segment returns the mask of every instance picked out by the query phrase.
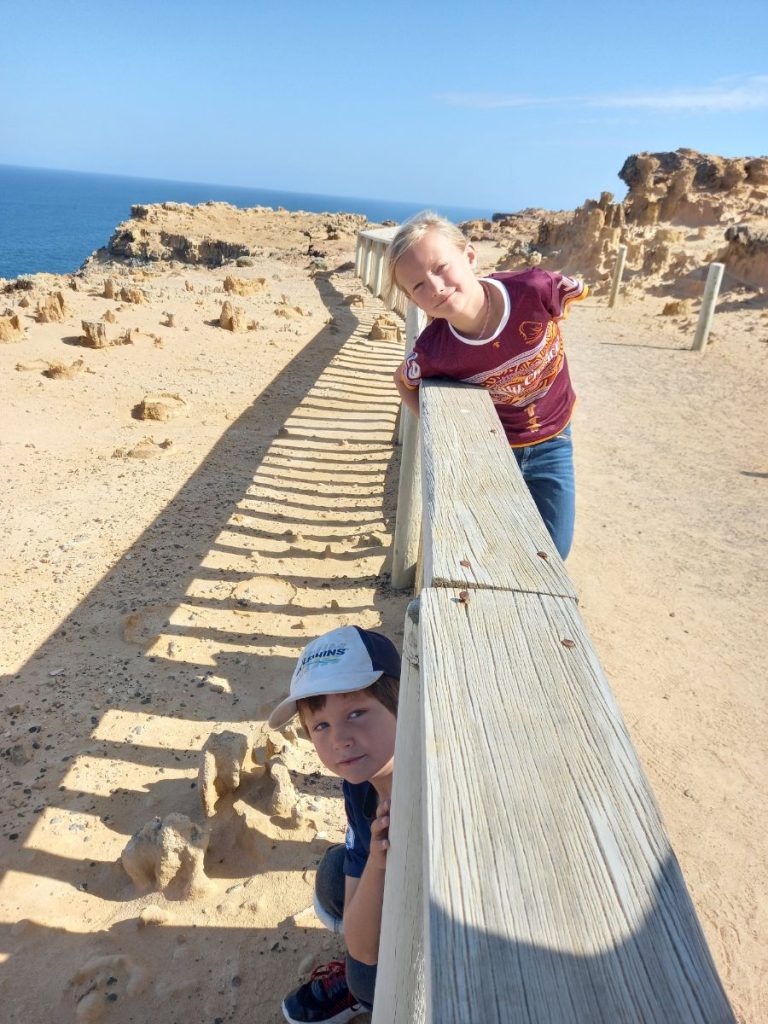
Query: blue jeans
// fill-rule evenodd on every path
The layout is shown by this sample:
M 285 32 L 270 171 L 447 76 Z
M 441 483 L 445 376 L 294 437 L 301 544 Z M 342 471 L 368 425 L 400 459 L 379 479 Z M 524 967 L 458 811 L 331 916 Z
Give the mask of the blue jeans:
M 567 557 L 572 543 L 575 515 L 575 489 L 570 423 L 559 435 L 542 443 L 512 450 L 535 504 L 562 559 Z
M 317 899 L 326 911 L 336 917 L 342 917 L 344 908 L 345 878 L 343 867 L 345 848 L 343 844 L 337 844 L 328 848 L 317 870 L 315 882 L 315 891 Z M 377 967 L 359 962 L 347 954 L 346 963 L 347 984 L 354 997 L 367 1011 L 372 1008 L 374 995 Z

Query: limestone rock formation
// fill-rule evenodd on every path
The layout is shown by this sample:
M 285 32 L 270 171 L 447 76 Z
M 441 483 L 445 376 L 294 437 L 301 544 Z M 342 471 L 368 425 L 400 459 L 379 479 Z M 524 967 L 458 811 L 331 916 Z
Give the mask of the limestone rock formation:
M 238 790 L 241 775 L 249 750 L 250 743 L 247 735 L 227 730 L 220 733 L 211 734 L 203 747 L 198 780 L 198 787 L 205 816 L 210 817 L 215 814 L 215 806 L 221 795 Z
M 139 332 L 128 330 L 123 330 L 116 333 L 108 331 L 107 324 L 104 320 L 96 321 L 88 321 L 82 320 L 81 325 L 82 329 L 81 344 L 87 347 L 99 349 L 119 345 L 132 344 L 135 336 Z
M 691 312 L 691 305 L 689 300 L 684 299 L 673 300 L 664 304 L 662 311 L 662 315 L 669 316 L 688 316 Z
M 165 454 L 167 451 L 173 447 L 173 442 L 167 438 L 163 441 L 158 443 L 150 436 L 146 436 L 129 449 L 121 448 L 115 449 L 112 455 L 113 458 L 128 458 L 140 460 L 146 460 L 158 458 Z
M 134 408 L 133 413 L 134 418 L 144 420 L 167 421 L 181 414 L 187 407 L 186 401 L 179 394 L 168 392 L 153 392 L 146 395 L 142 401 Z
M 283 296 L 280 304 L 276 306 L 274 312 L 276 316 L 288 319 L 294 319 L 304 317 L 304 311 L 298 306 L 291 305 L 286 296 Z
M 741 281 L 759 288 L 768 289 L 768 231 L 760 232 L 744 224 L 729 227 L 725 233 L 726 246 L 716 255 L 717 261 L 725 263 L 729 273 Z
M 340 212 L 333 215 L 304 213 L 300 224 L 288 211 L 263 207 L 239 209 L 226 203 L 209 202 L 193 207 L 188 204 L 168 203 L 132 206 L 131 218 L 117 227 L 104 254 L 96 254 L 96 260 L 105 257 L 119 260 L 176 261 L 187 264 L 217 267 L 230 263 L 246 266 L 256 265 L 252 257 L 260 253 L 251 249 L 255 237 L 263 236 L 263 227 L 267 225 L 277 248 L 307 256 L 307 248 L 304 225 L 309 224 L 312 237 L 327 236 L 329 247 L 339 250 L 347 246 L 349 241 L 367 222 L 364 216 Z
M 219 318 L 219 326 L 224 329 L 237 333 L 241 333 L 247 331 L 247 325 L 246 314 L 241 308 L 233 306 L 234 305 L 228 300 L 223 303 Z
M 269 770 L 270 776 L 275 784 L 270 803 L 271 813 L 278 817 L 285 818 L 292 818 L 298 803 L 298 797 L 287 766 L 281 758 L 275 758 L 270 761 Z
M 85 360 L 81 358 L 74 361 L 70 364 L 66 364 L 58 361 L 50 362 L 47 368 L 42 371 L 43 375 L 50 379 L 72 379 L 78 376 L 84 370 L 85 364 Z
M 630 187 L 625 202 L 628 223 L 647 224 L 666 222 L 692 227 L 722 223 L 726 217 L 739 210 L 756 212 L 759 206 L 768 196 L 763 190 L 768 183 L 768 158 L 726 158 L 685 149 L 679 149 L 673 152 L 636 154 L 628 157 L 618 175 Z
M 387 339 L 398 340 L 402 339 L 401 330 L 396 321 L 387 315 L 385 314 L 376 317 L 368 335 L 369 339 L 374 340 L 383 340 Z
M 195 233 L 183 234 L 163 229 L 163 211 L 177 212 L 184 204 L 166 204 L 147 206 L 136 205 L 132 207 L 132 220 L 118 226 L 109 243 L 108 252 L 113 256 L 154 260 L 176 260 L 192 264 L 200 264 L 213 267 L 249 254 L 248 246 L 229 241 L 202 236 Z
M 58 291 L 49 294 L 39 302 L 36 312 L 36 320 L 41 323 L 60 322 L 65 319 L 69 312 L 64 295 L 62 291 Z
M 13 314 L 5 316 L 0 316 L 0 343 L 10 343 L 22 340 L 25 336 L 25 332 L 18 314 Z
M 204 872 L 204 858 L 209 839 L 209 834 L 184 815 L 173 813 L 163 819 L 156 817 L 131 838 L 121 854 L 122 865 L 140 892 L 155 889 L 165 891 L 172 887 L 181 895 L 186 897 L 205 890 L 209 884 Z
M 120 297 L 122 301 L 134 304 L 148 304 L 148 299 L 146 293 L 140 288 L 126 286 L 121 289 L 120 293 Z
M 82 343 L 93 348 L 102 348 L 107 347 L 112 344 L 107 335 L 107 329 L 106 324 L 102 321 L 82 321 L 81 324 L 83 333 L 82 338 Z
M 235 277 L 234 275 L 227 275 L 224 280 L 223 285 L 225 292 L 243 296 L 250 296 L 261 293 L 267 290 L 267 283 L 266 278 L 262 277 L 254 279 L 247 279 Z
M 565 218 L 545 219 L 540 225 L 536 248 L 542 253 L 544 267 L 585 275 L 593 285 L 609 281 L 619 243 L 627 245 L 627 267 L 625 278 L 651 282 L 668 292 L 684 290 L 700 293 L 699 270 L 715 254 L 693 257 L 685 248 L 692 228 L 702 238 L 719 226 L 745 219 L 768 220 L 768 158 L 724 158 L 682 149 L 666 153 L 639 153 L 628 157 L 618 175 L 630 187 L 624 202 L 616 203 L 610 193 L 603 193 L 599 200 L 589 200 Z M 759 246 L 734 237 L 719 256 L 733 278 L 757 286 L 765 286 L 765 269 L 761 265 Z M 506 268 L 531 264 L 530 254 L 512 251 L 501 265 Z

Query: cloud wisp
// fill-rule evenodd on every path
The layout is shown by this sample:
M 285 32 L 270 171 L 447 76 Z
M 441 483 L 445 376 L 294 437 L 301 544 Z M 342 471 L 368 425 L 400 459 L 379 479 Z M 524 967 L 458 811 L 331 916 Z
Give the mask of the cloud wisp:
M 566 105 L 592 109 L 629 109 L 659 112 L 744 112 L 768 109 L 768 75 L 755 75 L 737 82 L 724 82 L 705 87 L 636 93 L 624 93 L 612 95 L 553 97 L 473 92 L 446 92 L 436 95 L 439 101 L 450 106 L 489 110 L 500 109 L 541 107 L 553 105 Z

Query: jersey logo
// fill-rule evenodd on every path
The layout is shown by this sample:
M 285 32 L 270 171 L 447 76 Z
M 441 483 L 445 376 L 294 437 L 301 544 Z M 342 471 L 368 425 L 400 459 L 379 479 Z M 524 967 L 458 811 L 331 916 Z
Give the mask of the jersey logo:
M 533 321 L 522 321 L 519 326 L 519 332 L 521 336 L 527 344 L 534 344 L 542 338 L 545 332 L 546 326 L 544 323 Z
M 353 850 L 355 846 L 355 834 L 352 826 L 348 824 L 347 827 L 345 841 L 345 846 L 347 850 Z
M 419 366 L 416 352 L 412 352 L 406 357 L 404 374 L 406 383 L 419 383 L 421 378 L 421 370 Z

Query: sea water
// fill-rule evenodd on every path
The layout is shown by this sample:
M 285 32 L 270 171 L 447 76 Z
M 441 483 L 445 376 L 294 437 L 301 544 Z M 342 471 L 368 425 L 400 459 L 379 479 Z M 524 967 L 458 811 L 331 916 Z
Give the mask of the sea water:
M 400 222 L 429 204 L 193 183 L 0 165 L 0 277 L 9 278 L 40 272 L 67 273 L 76 270 L 93 251 L 106 245 L 117 224 L 129 218 L 131 205 L 171 201 L 195 204 L 212 200 L 226 202 L 241 208 L 264 206 L 316 212 L 350 212 L 362 214 L 372 221 L 392 220 Z M 490 211 L 468 207 L 451 207 L 438 204 L 431 207 L 454 221 L 490 217 Z

